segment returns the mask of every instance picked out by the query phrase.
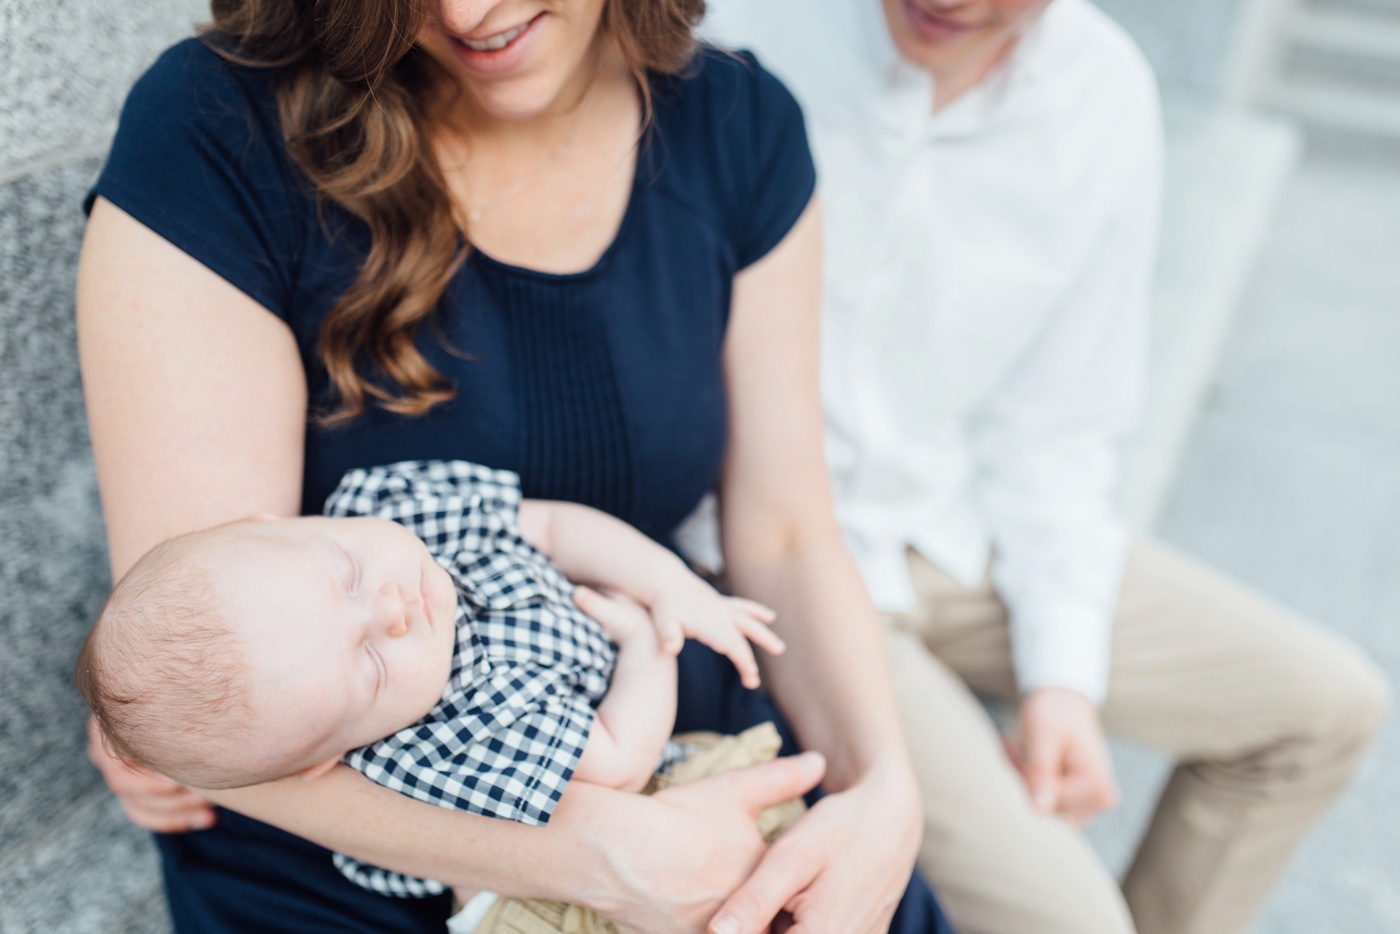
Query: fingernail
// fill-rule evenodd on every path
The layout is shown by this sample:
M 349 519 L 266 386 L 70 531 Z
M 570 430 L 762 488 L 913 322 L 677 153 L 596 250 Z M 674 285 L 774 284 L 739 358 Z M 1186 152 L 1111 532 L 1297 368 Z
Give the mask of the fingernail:
M 202 815 L 191 820 L 191 829 L 196 830 L 203 830 L 211 828 L 214 823 L 214 819 L 212 815 Z
M 710 925 L 710 931 L 714 934 L 739 934 L 740 928 L 740 923 L 738 919 L 731 915 L 724 915 L 713 920 Z

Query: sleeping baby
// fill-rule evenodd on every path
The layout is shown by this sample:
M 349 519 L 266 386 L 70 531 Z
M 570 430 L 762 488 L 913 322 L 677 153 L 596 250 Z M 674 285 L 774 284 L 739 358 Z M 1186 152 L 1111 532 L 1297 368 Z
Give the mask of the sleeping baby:
M 199 789 L 235 788 L 299 774 L 313 778 L 343 761 L 380 785 L 440 806 L 543 826 L 571 779 L 636 791 L 684 754 L 668 737 L 676 712 L 675 654 L 683 637 L 695 638 L 731 659 L 750 688 L 759 682 L 751 644 L 781 653 L 770 610 L 752 601 L 722 596 L 668 551 L 617 519 L 578 504 L 522 500 L 516 475 L 459 461 L 415 461 L 349 472 L 327 502 L 325 517 L 255 517 L 172 539 L 147 553 L 115 587 L 81 651 L 76 671 L 80 689 L 117 754 Z M 606 630 L 576 607 L 571 579 L 630 598 L 650 612 Z M 336 855 L 336 865 L 354 882 L 387 895 L 422 896 L 445 891 L 442 883 L 412 878 Z M 459 891 L 459 899 L 480 915 L 493 897 Z

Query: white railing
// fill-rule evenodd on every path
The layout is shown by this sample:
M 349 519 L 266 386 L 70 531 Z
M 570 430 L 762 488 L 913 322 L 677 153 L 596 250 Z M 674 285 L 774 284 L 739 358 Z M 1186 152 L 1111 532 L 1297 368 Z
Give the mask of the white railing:
M 1400 1 L 1389 7 L 1320 5 L 1313 0 L 1244 0 L 1234 47 L 1222 94 L 1228 105 L 1237 107 L 1260 106 L 1295 117 L 1305 128 L 1315 131 L 1333 131 L 1400 141 Z M 1296 66 L 1300 54 L 1311 58 L 1315 66 L 1304 69 Z M 1370 78 L 1362 78 L 1346 65 L 1365 65 Z M 1325 68 L 1329 59 L 1340 67 Z

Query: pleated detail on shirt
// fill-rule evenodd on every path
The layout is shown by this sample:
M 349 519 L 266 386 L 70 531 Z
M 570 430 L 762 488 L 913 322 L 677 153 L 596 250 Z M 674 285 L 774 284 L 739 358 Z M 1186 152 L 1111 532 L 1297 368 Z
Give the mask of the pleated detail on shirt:
M 527 496 L 581 502 L 629 521 L 636 522 L 632 458 L 609 338 L 608 312 L 589 283 L 570 279 L 558 282 L 512 277 L 504 295 L 521 421 L 520 473 Z

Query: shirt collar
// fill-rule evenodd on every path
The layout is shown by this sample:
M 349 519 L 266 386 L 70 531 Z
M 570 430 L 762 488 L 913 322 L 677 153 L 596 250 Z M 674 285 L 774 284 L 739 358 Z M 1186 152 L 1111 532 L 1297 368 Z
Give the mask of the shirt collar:
M 899 53 L 889 35 L 883 12 L 879 4 L 870 0 L 852 0 L 856 4 L 864 55 L 872 67 L 879 92 L 873 110 L 877 119 L 889 129 L 901 134 L 942 138 L 974 135 L 995 120 L 1009 98 L 1037 84 L 1043 75 L 1046 56 L 1044 52 L 1045 13 L 1030 23 L 1005 61 L 981 83 L 938 114 L 933 114 L 934 80 L 931 75 L 904 59 Z

